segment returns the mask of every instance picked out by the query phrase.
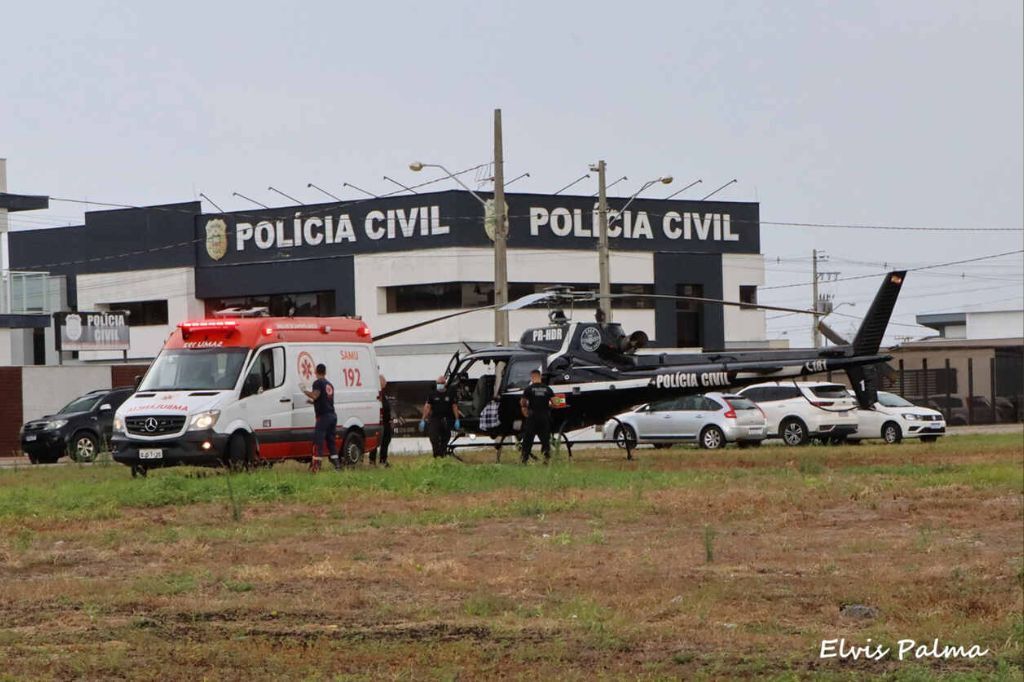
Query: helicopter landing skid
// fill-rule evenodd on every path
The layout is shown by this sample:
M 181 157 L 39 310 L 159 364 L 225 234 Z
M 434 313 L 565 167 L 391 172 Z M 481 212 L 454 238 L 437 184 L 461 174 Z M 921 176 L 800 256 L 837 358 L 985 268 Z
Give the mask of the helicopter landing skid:
M 573 460 L 572 447 L 579 445 L 597 444 L 604 445 L 613 444 L 618 445 L 626 450 L 626 460 L 634 460 L 633 453 L 638 444 L 635 438 L 629 437 L 629 433 L 617 417 L 611 417 L 621 427 L 615 430 L 620 436 L 612 440 L 601 439 L 571 439 L 564 431 L 564 426 L 555 434 L 553 439 L 556 450 L 564 443 L 568 459 Z M 514 447 L 518 450 L 521 446 L 517 439 L 513 438 L 513 442 L 507 446 L 505 444 L 506 435 L 499 436 L 491 443 L 478 443 L 474 442 L 460 443 L 456 442 L 463 436 L 454 433 L 447 446 L 447 454 L 465 463 L 463 459 L 457 456 L 456 449 L 461 448 L 478 448 L 493 447 L 495 451 L 496 463 L 501 463 L 501 451 L 503 447 Z M 538 457 L 531 452 L 529 457 L 534 461 L 539 461 Z

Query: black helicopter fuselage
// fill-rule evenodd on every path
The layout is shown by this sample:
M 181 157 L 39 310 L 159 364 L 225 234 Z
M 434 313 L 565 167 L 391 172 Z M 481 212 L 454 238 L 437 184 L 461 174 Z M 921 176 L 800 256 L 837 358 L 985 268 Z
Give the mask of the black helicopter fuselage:
M 887 361 L 888 355 L 855 355 L 852 346 L 836 346 L 824 349 L 687 353 L 636 353 L 619 325 L 590 322 L 570 322 L 526 331 L 517 345 L 488 347 L 453 357 L 448 374 L 449 387 L 460 399 L 464 429 L 493 436 L 511 435 L 519 428 L 521 396 L 532 369 L 540 368 L 559 405 L 552 413 L 554 431 L 567 431 L 604 423 L 608 419 L 636 405 L 665 398 L 716 391 L 723 391 L 766 381 L 798 379 L 813 374 L 844 370 Z M 499 403 L 499 426 L 485 431 L 479 428 L 479 412 L 494 398 Z
M 454 354 L 446 373 L 449 390 L 456 395 L 463 415 L 463 426 L 470 432 L 498 436 L 509 436 L 521 428 L 522 413 L 519 402 L 532 370 L 539 368 L 556 395 L 558 406 L 553 412 L 553 429 L 563 432 L 599 424 L 633 406 L 660 399 L 730 389 L 767 381 L 794 380 L 816 374 L 845 371 L 861 407 L 872 408 L 877 399 L 876 368 L 891 358 L 878 351 L 905 277 L 905 271 L 887 273 L 852 343 L 821 349 L 771 350 L 686 353 L 638 352 L 648 341 L 643 331 L 627 336 L 618 324 L 603 322 L 600 313 L 595 322 L 569 322 L 559 310 L 552 310 L 550 326 L 526 330 L 517 345 L 490 347 L 472 351 L 467 355 Z M 485 429 L 480 426 L 480 413 L 491 403 L 497 403 L 499 419 Z

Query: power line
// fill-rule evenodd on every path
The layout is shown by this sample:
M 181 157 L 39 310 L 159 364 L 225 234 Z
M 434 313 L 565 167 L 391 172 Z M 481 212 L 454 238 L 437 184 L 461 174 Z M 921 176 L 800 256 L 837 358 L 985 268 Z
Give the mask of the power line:
M 908 272 L 915 272 L 961 264 L 982 261 L 1012 255 L 1024 253 L 1024 249 L 1019 249 L 1001 253 L 961 260 L 916 267 L 907 269 Z M 879 277 L 888 273 L 885 272 L 867 274 L 845 277 L 833 280 L 833 282 L 850 281 Z M 811 283 L 794 283 L 792 284 L 779 285 L 768 287 L 761 287 L 761 291 L 807 286 Z

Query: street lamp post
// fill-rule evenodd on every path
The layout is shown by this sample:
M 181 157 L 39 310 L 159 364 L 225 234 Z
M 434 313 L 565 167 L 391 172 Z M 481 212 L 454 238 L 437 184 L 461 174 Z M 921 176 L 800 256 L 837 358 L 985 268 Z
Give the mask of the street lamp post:
M 595 164 L 590 166 L 590 170 L 598 173 L 598 223 L 599 233 L 598 237 L 599 275 L 599 305 L 605 322 L 612 322 L 612 310 L 610 294 L 610 260 L 608 236 L 609 225 L 607 199 L 606 172 L 606 164 L 604 160 L 600 160 Z M 663 176 L 647 182 L 636 192 L 632 195 L 624 206 L 616 214 L 617 220 L 631 204 L 644 190 L 657 183 L 670 184 L 673 180 L 672 176 Z
M 494 273 L 495 281 L 494 302 L 495 306 L 494 319 L 494 343 L 507 346 L 509 342 L 508 312 L 499 309 L 508 302 L 507 242 L 508 228 L 506 217 L 504 194 L 503 161 L 501 122 L 501 110 L 494 111 L 494 145 L 495 157 L 493 214 L 494 220 Z M 409 165 L 410 170 L 417 172 L 429 167 L 438 168 L 472 195 L 484 208 L 484 220 L 488 220 L 489 203 L 482 198 L 446 168 L 439 164 L 424 163 L 416 161 Z

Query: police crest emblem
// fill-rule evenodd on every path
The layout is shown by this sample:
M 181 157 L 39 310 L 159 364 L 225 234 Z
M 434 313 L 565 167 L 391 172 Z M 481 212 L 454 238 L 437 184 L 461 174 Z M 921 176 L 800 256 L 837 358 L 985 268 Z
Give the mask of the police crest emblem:
M 212 260 L 219 261 L 227 254 L 227 226 L 224 219 L 214 219 L 208 220 L 205 227 L 205 244 L 207 253 Z
M 76 314 L 70 314 L 65 317 L 65 333 L 68 340 L 75 341 L 81 339 L 83 330 L 81 317 Z

